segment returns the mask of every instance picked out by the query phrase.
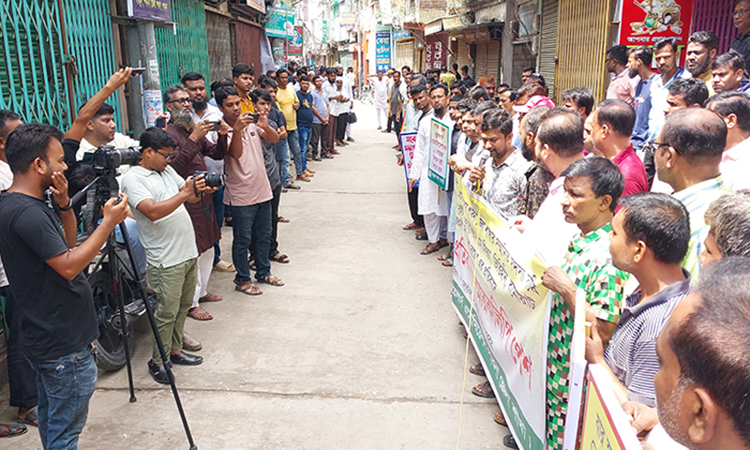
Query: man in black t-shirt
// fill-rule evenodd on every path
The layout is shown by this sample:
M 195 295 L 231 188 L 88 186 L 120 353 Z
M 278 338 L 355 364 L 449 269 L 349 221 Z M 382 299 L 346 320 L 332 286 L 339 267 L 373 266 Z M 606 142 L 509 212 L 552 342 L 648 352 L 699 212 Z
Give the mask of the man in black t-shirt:
M 62 133 L 51 125 L 29 124 L 17 127 L 8 138 L 6 148 L 7 161 L 13 173 L 13 183 L 7 192 L 0 194 L 0 252 L 13 293 L 20 299 L 21 327 L 20 338 L 24 353 L 36 372 L 39 405 L 38 410 L 39 431 L 44 448 L 75 448 L 87 416 L 89 400 L 95 388 L 97 372 L 90 345 L 99 334 L 90 286 L 82 273 L 97 254 L 114 227 L 127 216 L 127 197 L 117 206 L 113 198 L 104 205 L 102 222 L 86 241 L 76 248 L 76 219 L 71 208 L 67 181 L 63 174 L 67 168 L 62 143 Z M 48 189 L 52 194 L 50 203 L 45 202 L 45 193 Z

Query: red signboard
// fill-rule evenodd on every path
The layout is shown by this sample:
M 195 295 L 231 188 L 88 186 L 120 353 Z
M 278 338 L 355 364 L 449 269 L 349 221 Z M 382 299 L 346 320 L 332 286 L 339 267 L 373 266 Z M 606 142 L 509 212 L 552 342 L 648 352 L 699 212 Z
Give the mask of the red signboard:
M 448 47 L 447 46 L 447 33 L 438 33 L 436 34 L 426 36 L 426 42 L 425 57 L 426 69 L 438 69 L 447 66 Z
M 652 45 L 655 39 L 661 37 L 675 37 L 678 46 L 685 46 L 690 33 L 694 0 L 623 0 L 619 43 L 626 46 Z

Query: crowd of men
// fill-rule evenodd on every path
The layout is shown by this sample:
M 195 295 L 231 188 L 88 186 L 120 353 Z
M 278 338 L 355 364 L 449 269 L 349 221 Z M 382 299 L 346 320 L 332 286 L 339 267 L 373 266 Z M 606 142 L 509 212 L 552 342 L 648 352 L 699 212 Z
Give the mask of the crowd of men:
M 91 343 L 99 337 L 99 323 L 86 273 L 113 231 L 124 242 L 118 224 L 125 223 L 138 267 L 156 299 L 155 320 L 170 365 L 199 365 L 204 359 L 196 353 L 203 345 L 184 331 L 186 318 L 203 321 L 214 318 L 204 305 L 223 299 L 207 290 L 212 271 L 235 273 L 234 290 L 252 296 L 263 294 L 258 284 L 279 287 L 285 283 L 271 273 L 271 262 L 285 264 L 291 259 L 280 251 L 278 224 L 290 221 L 279 215 L 280 194 L 301 188 L 296 182 L 310 182 L 316 173 L 307 163 L 339 156 L 337 148 L 352 142 L 351 127 L 353 120 L 353 78 L 344 76 L 343 67 L 295 70 L 279 69 L 256 78 L 252 67 L 237 63 L 228 79 L 214 81 L 209 90 L 202 73 L 186 73 L 179 83 L 163 90 L 164 114 L 136 140 L 117 132 L 113 108 L 104 102 L 131 78 L 132 69 L 121 69 L 111 77 L 104 87 L 81 107 L 70 129 L 64 133 L 49 124 L 23 124 L 20 114 L 0 109 L 0 253 L 3 263 L 0 270 L 4 317 L 8 327 L 8 360 L 11 407 L 18 407 L 18 424 L 0 424 L 0 438 L 22 435 L 29 425 L 38 426 L 44 448 L 76 448 L 98 375 Z M 105 202 L 96 222 L 90 211 L 72 203 L 72 197 L 94 178 L 92 162 L 99 147 L 138 148 L 140 162 L 115 168 L 120 196 Z M 170 384 L 170 376 L 154 336 L 153 353 L 147 369 L 157 383 Z M 232 226 L 231 263 L 221 259 L 221 227 Z M 78 238 L 82 229 L 86 240 Z
M 586 359 L 607 368 L 616 395 L 640 434 L 663 427 L 674 440 L 692 449 L 750 448 L 750 416 L 743 393 L 749 390 L 750 289 L 746 286 L 750 268 L 750 195 L 744 173 L 750 139 L 750 102 L 745 57 L 733 50 L 717 56 L 718 37 L 702 30 L 689 37 L 685 69 L 679 66 L 676 41 L 662 38 L 651 47 L 613 47 L 607 52 L 606 67 L 614 75 L 605 99 L 596 106 L 593 93 L 586 87 L 565 90 L 555 106 L 544 79 L 532 66 L 523 70 L 522 85 L 515 89 L 484 74 L 475 81 L 464 66 L 413 73 L 409 66 L 370 77 L 378 116 L 387 115 L 386 133 L 396 133 L 398 149 L 402 133 L 416 133 L 416 146 L 408 176 L 407 200 L 412 222 L 403 227 L 425 243 L 421 255 L 438 254 L 441 265 L 452 267 L 455 224 L 454 183 L 462 183 L 523 236 L 549 266 L 540 282 L 553 292 L 547 353 L 547 446 L 561 450 L 568 404 L 571 341 L 577 293 L 583 293 L 591 332 L 586 341 Z M 285 264 L 291 260 L 279 250 L 280 195 L 315 177 L 307 161 L 331 158 L 350 142 L 355 78 L 344 74 L 343 68 L 281 69 L 256 77 L 250 66 L 237 64 L 230 77 L 207 86 L 202 74 L 189 73 L 163 93 L 167 113 L 163 126 L 148 128 L 136 141 L 115 132 L 114 110 L 104 102 L 130 79 L 131 69 L 121 69 L 79 110 L 72 127 L 64 133 L 48 124 L 24 124 L 15 112 L 0 110 L 0 252 L 4 265 L 0 273 L 8 327 L 11 400 L 21 422 L 38 426 L 44 448 L 74 447 L 84 424 L 97 376 L 90 345 L 98 336 L 98 324 L 85 272 L 117 225 L 126 223 L 138 262 L 157 298 L 156 322 L 171 364 L 198 365 L 202 344 L 184 333 L 185 319 L 211 320 L 205 304 L 223 300 L 206 289 L 213 270 L 234 273 L 235 290 L 247 295 L 261 295 L 260 283 L 275 287 L 285 284 L 271 273 L 272 262 Z M 70 198 L 88 179 L 86 170 L 96 149 L 108 143 L 118 147 L 139 145 L 140 163 L 118 169 L 121 194 L 102 207 L 101 220 L 77 246 L 81 214 Z M 451 181 L 445 190 L 427 178 L 432 118 L 451 128 L 450 157 Z M 147 369 L 157 383 L 169 383 L 169 376 L 156 343 Z M 231 264 L 220 258 L 221 227 L 232 224 Z M 1 426 L 0 437 L 23 434 L 25 425 Z M 490 382 L 473 387 L 476 396 L 494 397 Z M 223 176 L 223 187 L 208 183 L 203 171 Z M 486 375 L 481 364 L 469 368 L 474 375 Z M 494 421 L 506 423 L 500 412 Z
M 750 448 L 750 417 L 744 404 L 750 366 L 750 296 L 742 280 L 750 275 L 750 193 L 743 168 L 750 163 L 750 101 L 744 56 L 733 50 L 717 56 L 718 37 L 702 30 L 689 37 L 685 69 L 679 66 L 676 40 L 660 39 L 651 47 L 611 47 L 605 62 L 613 77 L 604 100 L 595 105 L 593 91 L 584 87 L 563 91 L 559 107 L 547 96 L 546 80 L 531 67 L 524 69 L 522 87 L 499 86 L 491 76 L 481 76 L 477 82 L 453 68 L 413 74 L 409 67 L 372 77 L 377 113 L 389 116 L 385 132 L 417 133 L 413 159 L 408 174 L 408 204 L 412 222 L 404 227 L 426 243 L 422 256 L 449 249 L 437 258 L 446 267 L 453 266 L 452 244 L 455 230 L 454 185 L 442 188 L 428 178 L 431 119 L 437 119 L 452 130 L 449 162 L 456 183 L 462 183 L 512 226 L 549 266 L 540 282 L 553 293 L 547 347 L 547 447 L 561 450 L 568 403 L 570 352 L 577 293 L 584 293 L 587 322 L 591 323 L 591 335 L 586 340 L 586 360 L 605 367 L 617 396 L 641 436 L 662 426 L 675 441 L 689 448 Z M 494 398 L 491 383 L 485 382 L 471 389 L 477 396 Z M 480 363 L 469 368 L 474 375 L 486 376 Z M 502 413 L 495 414 L 496 423 L 507 425 Z M 515 441 L 509 436 L 503 444 L 514 449 Z M 660 73 L 651 71 L 653 60 Z

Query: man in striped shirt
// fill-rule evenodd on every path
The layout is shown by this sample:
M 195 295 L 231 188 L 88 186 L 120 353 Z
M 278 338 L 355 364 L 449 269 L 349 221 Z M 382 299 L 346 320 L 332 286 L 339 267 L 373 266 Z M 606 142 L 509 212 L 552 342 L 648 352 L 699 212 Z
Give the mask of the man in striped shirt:
M 682 202 L 688 210 L 690 219 L 691 236 L 687 254 L 683 262 L 683 267 L 689 271 L 696 280 L 700 269 L 699 256 L 709 229 L 704 220 L 704 215 L 710 203 L 729 191 L 724 184 L 720 171 L 720 164 L 727 137 L 727 128 L 725 122 L 716 114 L 704 108 L 686 108 L 670 114 L 655 144 L 654 161 L 659 179 L 669 184 L 674 191 L 672 196 Z
M 639 281 L 639 288 L 629 297 L 605 353 L 595 320 L 586 345 L 587 361 L 604 366 L 612 377 L 612 386 L 620 402 L 635 401 L 651 407 L 656 407 L 656 397 L 653 380 L 659 367 L 655 348 L 657 339 L 675 306 L 690 292 L 690 274 L 680 266 L 687 251 L 690 237 L 690 228 L 687 209 L 680 201 L 665 194 L 641 193 L 622 198 L 620 202 L 621 208 L 613 220 L 609 247 L 613 265 L 618 269 L 631 273 Z

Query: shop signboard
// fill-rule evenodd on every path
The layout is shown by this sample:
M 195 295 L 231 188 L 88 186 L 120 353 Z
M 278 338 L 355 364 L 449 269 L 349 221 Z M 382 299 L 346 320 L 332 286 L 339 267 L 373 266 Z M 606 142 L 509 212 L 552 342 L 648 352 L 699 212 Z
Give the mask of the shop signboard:
M 376 71 L 387 71 L 391 65 L 391 36 L 389 32 L 378 32 L 376 35 Z
M 292 38 L 294 33 L 295 11 L 290 9 L 282 8 L 270 8 L 269 11 L 266 27 L 266 33 L 269 37 L 286 38 Z
M 131 17 L 153 21 L 171 23 L 172 19 L 171 0 L 127 0 L 128 14 Z
M 629 46 L 652 45 L 655 39 L 663 37 L 671 37 L 675 38 L 679 47 L 686 46 L 691 27 L 694 0 L 647 1 L 629 0 L 623 0 L 619 44 Z

